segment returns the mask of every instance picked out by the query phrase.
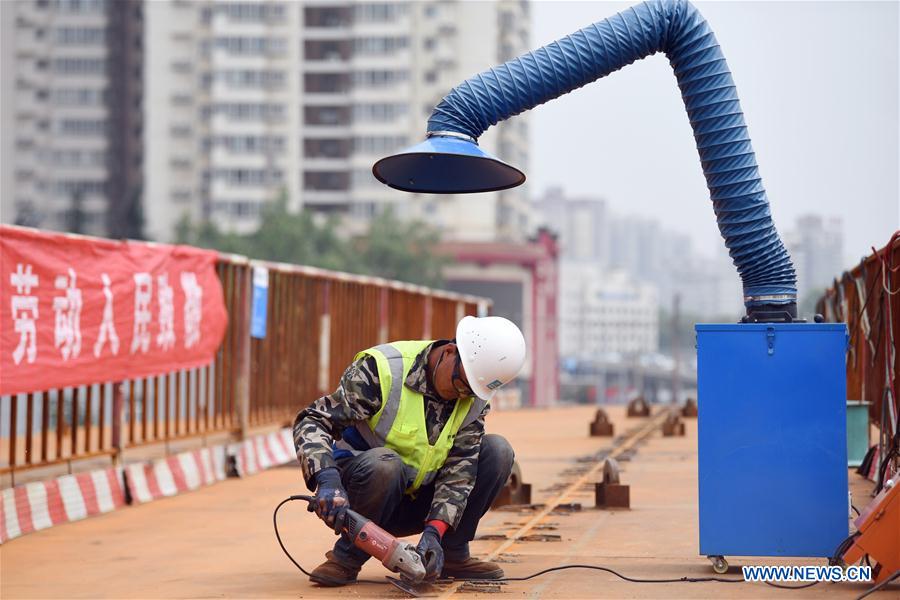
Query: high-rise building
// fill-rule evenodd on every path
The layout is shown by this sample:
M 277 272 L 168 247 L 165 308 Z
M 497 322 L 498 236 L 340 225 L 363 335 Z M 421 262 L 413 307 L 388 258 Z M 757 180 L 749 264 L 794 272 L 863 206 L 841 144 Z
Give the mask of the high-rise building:
M 0 3 L 2 30 L 2 197 L 0 216 L 4 222 L 118 237 L 140 234 L 140 197 L 142 189 L 142 117 L 143 5 L 137 0 L 23 0 Z
M 564 260 L 589 265 L 599 274 L 614 271 L 624 272 L 634 282 L 651 284 L 657 291 L 657 302 L 662 309 L 669 310 L 676 294 L 681 294 L 683 312 L 701 320 L 740 316 L 742 297 L 740 279 L 723 245 L 712 258 L 701 255 L 694 249 L 689 235 L 666 229 L 657 219 L 617 214 L 609 210 L 603 199 L 567 197 L 563 191 L 557 189 L 549 191 L 533 203 L 543 223 L 558 234 Z M 566 281 L 574 271 L 564 269 L 561 273 L 561 287 L 566 289 Z
M 228 231 L 247 232 L 258 226 L 261 206 L 284 194 L 292 211 L 305 207 L 320 213 L 343 215 L 351 228 L 392 204 L 400 217 L 426 218 L 452 239 L 525 239 L 529 209 L 522 189 L 474 196 L 414 196 L 388 188 L 374 179 L 370 168 L 377 159 L 424 139 L 426 118 L 442 96 L 464 78 L 528 49 L 528 5 L 525 1 L 349 2 L 310 0 L 304 2 L 175 0 L 147 5 L 148 169 L 155 174 L 148 185 L 150 231 L 156 239 L 171 239 L 176 223 L 185 213 L 195 221 L 208 219 Z M 490 129 L 479 143 L 519 167 L 527 168 L 527 119 L 521 116 Z
M 613 259 L 612 234 L 610 227 L 611 216 L 603 199 L 591 197 L 567 197 L 561 187 L 554 187 L 547 190 L 544 195 L 535 200 L 534 207 L 546 227 L 558 233 L 563 260 L 588 261 L 602 268 L 608 267 Z
M 653 285 L 636 281 L 623 271 L 605 271 L 590 263 L 571 261 L 563 261 L 560 268 L 560 356 L 595 360 L 609 354 L 630 355 L 657 352 L 659 344 L 659 307 L 656 289 Z
M 177 222 L 186 216 L 194 222 L 210 220 L 227 231 L 245 233 L 257 227 L 261 207 L 284 194 L 294 209 L 300 200 L 299 191 L 300 48 L 298 36 L 302 6 L 295 2 L 224 2 L 177 0 L 166 2 L 149 2 L 146 6 L 147 57 L 146 61 L 147 133 L 145 139 L 148 174 L 147 195 L 148 232 L 154 239 L 171 240 Z
M 795 228 L 785 234 L 785 241 L 797 274 L 798 284 L 798 295 L 801 302 L 809 295 L 819 296 L 846 267 L 843 256 L 843 227 L 841 218 L 832 218 L 826 219 L 819 215 L 807 214 L 797 218 Z

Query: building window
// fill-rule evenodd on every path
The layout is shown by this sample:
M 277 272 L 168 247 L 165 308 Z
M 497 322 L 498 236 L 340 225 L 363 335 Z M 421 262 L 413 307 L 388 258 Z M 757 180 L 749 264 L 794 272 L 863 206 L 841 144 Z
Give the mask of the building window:
M 305 91 L 312 93 L 341 93 L 349 91 L 350 81 L 349 75 L 345 73 L 304 73 L 304 83 Z
M 214 83 L 221 83 L 229 87 L 242 89 L 251 88 L 270 90 L 276 90 L 283 89 L 286 84 L 285 72 L 281 70 L 226 69 L 213 72 L 208 80 Z
M 344 171 L 305 171 L 303 177 L 305 190 L 314 191 L 318 190 L 325 191 L 346 191 L 350 189 L 350 177 L 348 173 Z
M 405 49 L 409 47 L 409 37 L 364 37 L 358 38 L 353 41 L 353 49 L 356 54 L 373 55 L 389 55 Z
M 314 61 L 347 60 L 351 57 L 351 46 L 349 42 L 344 40 L 308 40 L 304 42 L 304 59 Z
M 56 30 L 56 42 L 61 45 L 89 45 L 93 44 L 98 45 L 104 44 L 106 37 L 104 28 L 92 27 L 61 27 Z
M 106 129 L 107 121 L 103 119 L 64 119 L 57 122 L 57 132 L 62 135 L 82 136 L 103 135 L 106 133 Z
M 284 37 L 228 36 L 223 37 L 216 37 L 211 44 L 213 48 L 232 54 L 244 56 L 277 56 L 282 55 L 286 52 L 287 42 Z
M 374 23 L 378 23 L 391 22 L 408 14 L 409 6 L 407 3 L 364 3 L 354 4 L 353 9 L 354 9 L 353 16 L 356 21 Z
M 304 140 L 304 156 L 308 158 L 346 158 L 350 156 L 351 144 L 350 139 L 332 138 L 326 138 L 322 139 L 308 139 Z
M 56 182 L 51 186 L 51 190 L 60 196 L 70 197 L 78 193 L 86 195 L 105 195 L 105 181 L 66 180 Z
M 243 218 L 259 216 L 259 204 L 255 202 L 242 201 L 232 202 L 232 214 L 238 217 L 245 217 Z
M 260 154 L 282 153 L 285 149 L 285 138 L 281 136 L 253 136 L 219 135 L 204 140 L 204 146 L 206 149 L 213 148 L 222 148 L 229 152 L 237 154 Z
M 251 121 L 278 122 L 284 120 L 285 116 L 284 106 L 280 104 L 262 103 L 215 103 L 210 106 L 204 108 L 203 115 L 207 118 L 221 115 L 236 121 Z
M 304 7 L 304 19 L 306 27 L 315 28 L 338 28 L 346 26 L 350 24 L 352 19 L 352 15 L 351 11 L 348 7 L 338 6 L 324 7 Z
M 62 75 L 79 75 L 102 74 L 106 73 L 106 59 L 76 58 L 55 58 L 53 62 L 54 71 Z
M 258 216 L 260 212 L 260 204 L 252 201 L 217 201 L 213 203 L 213 212 L 224 216 L 228 216 L 250 218 Z
M 101 106 L 105 103 L 107 94 L 105 89 L 93 88 L 55 88 L 52 93 L 52 102 L 59 106 Z
M 102 167 L 106 165 L 107 159 L 107 153 L 101 150 L 97 151 L 67 149 L 65 150 L 51 150 L 41 154 L 38 158 L 41 163 L 50 167 Z
M 380 88 L 389 86 L 404 82 L 409 79 L 409 72 L 405 70 L 374 70 L 372 71 L 358 71 L 353 73 L 353 85 L 362 88 Z
M 104 13 L 106 10 L 107 0 L 55 0 L 55 8 L 60 12 L 91 14 Z
M 304 109 L 304 123 L 307 125 L 335 125 L 348 124 L 350 121 L 350 111 L 348 106 L 306 106 Z
M 391 152 L 407 145 L 407 140 L 405 136 L 368 136 L 354 138 L 353 142 L 354 152 L 362 154 L 374 154 L 379 155 Z
M 367 104 L 358 104 L 353 107 L 353 114 L 354 122 L 389 122 L 399 118 L 407 117 L 408 111 L 408 105 L 404 103 L 369 103 Z
M 280 184 L 283 179 L 283 173 L 279 170 L 256 169 L 246 168 L 237 168 L 235 169 L 215 169 L 212 173 L 212 179 L 229 185 L 238 187 L 269 186 Z
M 221 2 L 214 4 L 213 9 L 214 13 L 222 15 L 233 21 L 243 22 L 271 23 L 284 20 L 285 14 L 285 6 L 279 2 Z

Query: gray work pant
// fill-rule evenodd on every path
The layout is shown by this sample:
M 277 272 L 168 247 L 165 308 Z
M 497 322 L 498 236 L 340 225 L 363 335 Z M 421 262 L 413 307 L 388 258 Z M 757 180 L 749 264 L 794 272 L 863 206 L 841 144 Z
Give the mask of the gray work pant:
M 386 448 L 376 448 L 337 461 L 343 484 L 348 493 L 351 509 L 367 517 L 392 534 L 401 537 L 422 532 L 430 509 L 434 492 L 434 484 L 421 487 L 413 498 L 403 493 L 408 485 L 409 470 L 394 451 Z M 469 557 L 469 543 L 474 537 L 478 523 L 508 480 L 515 454 L 506 439 L 496 434 L 485 434 L 482 440 L 475 483 L 458 526 L 454 529 L 448 529 L 442 540 L 446 560 L 461 561 Z M 346 535 L 342 534 L 333 549 L 335 558 L 345 565 L 360 566 L 369 558 L 368 554 L 355 547 Z

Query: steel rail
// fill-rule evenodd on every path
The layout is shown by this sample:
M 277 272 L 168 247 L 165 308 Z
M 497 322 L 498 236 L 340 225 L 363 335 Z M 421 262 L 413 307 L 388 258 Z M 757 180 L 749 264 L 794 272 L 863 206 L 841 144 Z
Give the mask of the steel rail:
M 648 437 L 657 430 L 670 412 L 668 408 L 664 408 L 649 418 L 643 427 L 629 435 L 622 443 L 614 448 L 604 459 L 599 461 L 550 501 L 546 503 L 545 507 L 487 555 L 485 560 L 490 561 L 498 557 L 516 543 L 560 505 L 564 503 L 603 468 L 606 460 L 610 458 L 616 458 Z M 459 581 L 453 583 L 437 597 L 444 600 L 455 594 L 466 581 Z M 490 583 L 489 579 L 484 583 Z

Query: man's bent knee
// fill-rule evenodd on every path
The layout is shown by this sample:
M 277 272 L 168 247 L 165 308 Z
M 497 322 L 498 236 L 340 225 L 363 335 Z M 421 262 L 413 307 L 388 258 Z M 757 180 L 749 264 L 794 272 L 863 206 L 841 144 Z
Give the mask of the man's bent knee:
M 503 477 L 505 481 L 511 471 L 515 457 L 515 453 L 512 447 L 504 437 L 496 434 L 485 434 L 482 439 L 479 457 L 479 472 L 483 471 L 481 465 Z
M 382 447 L 368 450 L 357 456 L 346 466 L 347 473 L 346 480 L 349 486 L 354 487 L 374 483 L 383 486 L 388 486 L 404 477 L 402 461 L 397 453 L 387 448 Z

